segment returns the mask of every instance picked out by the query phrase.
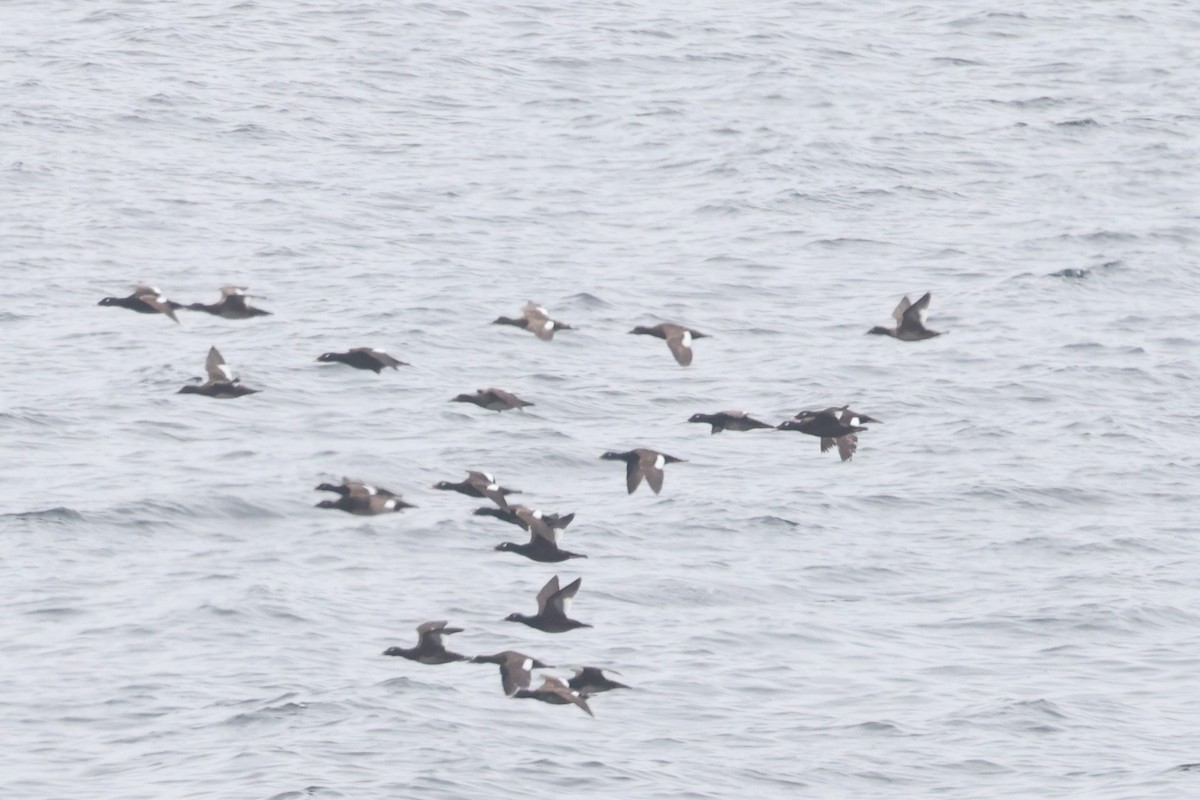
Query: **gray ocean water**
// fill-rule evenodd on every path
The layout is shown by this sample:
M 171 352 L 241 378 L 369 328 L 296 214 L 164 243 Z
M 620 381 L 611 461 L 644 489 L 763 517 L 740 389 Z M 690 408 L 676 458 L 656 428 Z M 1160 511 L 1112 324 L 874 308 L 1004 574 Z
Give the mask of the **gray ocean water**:
M 0 761 L 2 798 L 765 797 L 876 798 L 1182 798 L 1200 796 L 1198 559 L 1200 276 L 1197 260 L 1200 12 L 1190 3 L 618 2 L 456 4 L 265 0 L 172 3 L 28 1 L 0 5 L 0 368 Z M 379 655 L 432 618 L 463 627 L 452 648 L 471 655 L 515 648 L 552 664 L 613 667 L 633 689 L 593 697 L 594 720 L 573 708 L 505 698 L 494 665 L 427 666 Z M 589 559 L 547 566 L 491 549 L 520 530 L 469 513 L 480 503 L 429 487 L 488 469 L 537 508 L 578 514 L 563 543 Z M 689 415 L 739 407 L 769 421 L 843 402 L 878 419 L 847 464 L 799 433 L 709 433 Z M 95 304 L 144 280 L 180 302 L 215 301 L 220 284 L 250 285 L 274 316 L 240 322 L 180 311 L 182 323 Z M 418 509 L 369 520 L 315 508 L 317 483 L 346 475 L 397 489 Z M 596 627 L 552 636 L 508 622 L 552 575 L 584 579 L 571 614 Z M 675 454 L 662 494 L 624 492 L 622 467 L 597 456 L 639 445 Z M 174 392 L 199 374 L 212 344 L 258 394 L 227 403 Z M 937 339 L 912 344 L 862 334 L 926 289 Z M 576 328 L 549 343 L 489 322 L 533 299 Z M 678 368 L 662 342 L 626 332 L 667 319 L 705 331 L 691 368 Z M 313 362 L 320 352 L 379 346 L 413 366 L 381 375 Z M 448 398 L 497 385 L 537 404 L 523 413 L 494 414 Z

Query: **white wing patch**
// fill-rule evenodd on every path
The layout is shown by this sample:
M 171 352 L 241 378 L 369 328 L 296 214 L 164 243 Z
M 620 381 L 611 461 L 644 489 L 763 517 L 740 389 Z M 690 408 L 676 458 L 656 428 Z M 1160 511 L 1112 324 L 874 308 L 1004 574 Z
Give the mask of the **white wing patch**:
M 692 342 L 692 335 L 690 331 L 684 331 L 684 332 L 681 338 L 682 345 L 686 348 L 691 346 Z
M 658 454 L 654 462 L 654 468 L 661 470 L 665 465 L 665 459 L 662 454 Z
M 522 669 L 526 671 L 530 671 L 533 667 L 533 659 L 527 658 L 522 662 Z
M 495 491 L 499 488 L 498 484 L 493 482 L 489 484 L 484 488 L 488 491 Z
M 232 381 L 234 376 L 228 366 L 224 364 L 218 365 L 218 370 L 223 374 L 228 381 Z

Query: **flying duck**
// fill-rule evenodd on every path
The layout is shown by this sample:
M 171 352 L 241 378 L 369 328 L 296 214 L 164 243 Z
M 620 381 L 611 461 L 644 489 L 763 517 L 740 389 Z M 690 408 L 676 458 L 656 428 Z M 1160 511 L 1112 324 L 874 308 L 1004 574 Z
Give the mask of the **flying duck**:
M 681 463 L 685 460 L 644 448 L 637 448 L 627 452 L 606 452 L 600 458 L 604 460 L 620 460 L 626 463 L 627 492 L 632 495 L 644 477 L 656 495 L 661 492 L 664 477 L 663 468 L 667 463 Z
M 480 389 L 474 394 L 458 394 L 451 402 L 459 402 L 472 403 L 486 409 L 500 412 L 506 410 L 515 409 L 535 405 L 530 402 L 524 401 L 507 391 L 495 388 Z
M 491 663 L 499 665 L 503 691 L 507 696 L 512 697 L 518 690 L 529 688 L 532 669 L 544 669 L 552 667 L 536 659 L 515 651 L 504 651 L 496 654 L 476 656 L 469 660 L 473 663 Z
M 600 668 L 587 666 L 574 669 L 574 676 L 568 682 L 569 687 L 584 697 L 615 689 L 631 688 L 624 684 L 608 679 Z
M 504 542 L 496 546 L 493 550 L 517 553 L 533 560 L 541 562 L 558 562 L 574 558 L 586 558 L 586 555 L 578 554 L 560 549 L 559 545 L 563 528 L 551 524 L 541 512 L 518 505 L 509 509 L 518 519 L 520 524 L 532 533 L 527 544 Z
M 581 693 L 573 690 L 559 679 L 545 675 L 543 685 L 536 690 L 524 689 L 518 689 L 512 696 L 516 698 L 529 698 L 552 704 L 560 705 L 573 704 L 578 706 L 590 716 L 594 716 Z
M 693 340 L 708 337 L 708 335 L 680 325 L 671 323 L 661 323 L 652 327 L 638 326 L 629 332 L 630 334 L 648 335 L 665 340 L 676 361 L 683 366 L 687 366 L 691 364 L 693 357 L 691 346 Z
M 725 430 L 740 431 L 746 431 L 756 429 L 767 429 L 775 427 L 748 416 L 744 411 L 723 411 L 713 414 L 695 413 L 687 421 L 691 423 L 706 423 L 711 425 L 711 434 L 716 434 Z
M 513 326 L 527 330 L 533 333 L 540 339 L 547 341 L 552 339 L 557 330 L 573 330 L 571 326 L 551 319 L 548 312 L 545 308 L 530 301 L 523 308 L 521 317 L 515 319 L 503 316 L 498 317 L 493 323 Z
M 222 399 L 234 398 L 259 392 L 240 384 L 240 378 L 235 378 L 218 350 L 213 345 L 208 354 L 205 367 L 210 380 L 199 385 L 188 384 L 181 388 L 177 393 L 195 393 L 210 397 Z
M 399 497 L 399 495 L 386 489 L 368 484 L 351 480 L 344 477 L 342 484 L 338 485 L 327 483 L 323 483 L 315 487 L 315 491 L 323 491 L 334 492 L 344 497 L 353 494 L 362 495 L 381 495 L 387 497 Z
M 482 507 L 475 510 L 472 514 L 482 516 L 491 516 L 520 527 L 524 530 L 529 530 L 530 525 L 517 513 L 517 509 L 523 509 L 531 512 L 553 529 L 565 529 L 573 520 L 576 514 L 572 513 L 562 515 L 552 514 L 530 509 L 520 505 L 511 505 L 506 508 L 498 508 Z
M 847 461 L 855 454 L 857 447 L 857 433 L 867 430 L 863 423 L 878 423 L 878 420 L 851 410 L 847 406 L 827 408 L 821 411 L 801 411 L 794 418 L 779 425 L 778 430 L 792 430 L 821 437 L 821 453 L 826 452 L 836 444 L 842 461 Z
M 866 333 L 870 334 L 885 335 L 905 341 L 913 341 L 927 339 L 940 335 L 940 332 L 931 331 L 925 327 L 925 323 L 931 298 L 931 292 L 926 292 L 916 303 L 912 303 L 906 295 L 895 308 L 892 314 L 898 325 L 895 329 L 878 326 L 874 327 Z
M 208 305 L 201 303 L 191 303 L 185 307 L 190 310 L 201 311 L 228 319 L 245 319 L 257 316 L 272 315 L 270 312 L 248 305 L 246 301 L 248 287 L 220 286 L 221 299 L 216 303 Z
M 330 352 L 324 353 L 317 357 L 316 362 L 339 362 L 358 369 L 371 370 L 378 374 L 385 368 L 390 367 L 397 370 L 399 366 L 411 366 L 406 363 L 396 359 L 382 350 L 362 347 L 364 348 L 353 348 L 345 353 L 336 353 Z
M 462 628 L 447 628 L 447 621 L 428 621 L 417 627 L 419 638 L 417 646 L 412 648 L 390 647 L 382 653 L 386 656 L 398 656 L 424 664 L 433 665 L 469 660 L 467 656 L 447 651 L 443 645 L 442 636 L 462 632 Z
M 315 506 L 319 508 L 342 510 L 355 515 L 368 516 L 401 511 L 402 509 L 416 507 L 411 504 L 404 502 L 399 494 L 386 489 L 343 479 L 341 487 L 326 483 L 319 485 L 315 490 L 335 492 L 341 496 L 336 500 L 323 500 Z
M 529 616 L 514 612 L 506 617 L 505 621 L 519 622 L 547 633 L 561 633 L 577 628 L 592 626 L 567 617 L 572 600 L 581 586 L 581 577 L 560 589 L 557 574 L 537 594 L 538 612 L 535 616 Z
M 455 491 L 468 496 L 489 499 L 502 509 L 508 509 L 506 495 L 520 493 L 520 491 L 499 486 L 492 474 L 478 471 L 469 471 L 467 480 L 459 482 L 440 481 L 432 487 L 440 490 Z
M 124 298 L 106 297 L 99 301 L 97 305 L 106 306 L 117 306 L 145 314 L 163 313 L 179 324 L 179 320 L 175 313 L 175 309 L 182 308 L 182 304 L 168 300 L 164 297 L 158 288 L 142 285 L 137 285 L 132 294 Z

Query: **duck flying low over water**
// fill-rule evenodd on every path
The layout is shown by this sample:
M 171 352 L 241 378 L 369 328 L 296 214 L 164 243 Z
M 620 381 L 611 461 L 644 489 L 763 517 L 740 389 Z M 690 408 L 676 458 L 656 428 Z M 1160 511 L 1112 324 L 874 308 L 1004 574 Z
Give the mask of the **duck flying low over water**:
M 329 491 L 339 494 L 338 500 L 324 500 L 315 505 L 319 508 L 342 510 L 355 515 L 366 516 L 397 512 L 407 508 L 415 508 L 412 504 L 404 502 L 399 494 L 383 488 L 344 479 L 340 486 L 327 483 L 323 483 L 316 487 L 316 491 Z
M 554 333 L 560 330 L 574 330 L 571 326 L 551 319 L 548 312 L 545 308 L 530 301 L 522 308 L 522 316 L 516 319 L 503 316 L 498 317 L 493 323 L 513 326 L 532 332 L 540 339 L 546 341 L 552 340 Z
M 353 348 L 344 353 L 326 352 L 317 357 L 316 361 L 326 363 L 342 363 L 357 369 L 370 370 L 378 374 L 385 368 L 391 368 L 398 371 L 398 366 L 411 366 L 405 362 L 399 361 L 381 349 L 361 347 L 363 348 Z
M 164 297 L 158 288 L 144 285 L 137 285 L 131 295 L 122 298 L 112 297 L 106 297 L 100 300 L 97 305 L 104 306 L 116 306 L 146 314 L 159 313 L 164 314 L 177 323 L 181 322 L 175 314 L 175 309 L 184 308 L 182 304 L 168 300 Z
M 881 326 L 872 327 L 867 334 L 885 335 L 904 341 L 915 341 L 936 337 L 942 333 L 926 329 L 925 324 L 932 293 L 926 292 L 916 303 L 912 303 L 906 295 L 891 314 L 898 324 L 894 329 Z
M 574 597 L 580 588 L 582 579 L 578 578 L 565 587 L 560 588 L 557 574 L 549 580 L 537 595 L 538 611 L 536 615 L 530 616 L 514 612 L 506 617 L 505 621 L 518 622 L 547 633 L 560 633 L 579 628 L 592 628 L 590 624 L 583 623 L 568 617 L 570 607 Z
M 323 500 L 316 504 L 317 508 L 341 510 L 354 515 L 363 516 L 371 516 L 389 513 L 399 512 L 406 508 L 416 507 L 404 501 L 399 495 L 378 493 L 376 494 L 350 493 L 341 496 L 336 500 Z
M 551 676 L 545 676 L 542 685 L 537 690 L 523 689 L 518 689 L 512 696 L 516 698 L 525 698 L 537 700 L 551 704 L 560 705 L 572 704 L 578 706 L 590 716 L 594 716 L 582 693 L 573 690 L 559 679 Z
M 398 497 L 399 495 L 384 488 L 344 478 L 340 485 L 323 483 L 315 487 L 314 491 L 324 491 L 336 493 L 342 496 L 357 495 L 381 495 L 387 497 Z
M 447 620 L 426 622 L 416 627 L 419 637 L 417 645 L 413 648 L 391 647 L 383 651 L 382 655 L 401 657 L 429 665 L 436 665 L 469 660 L 467 656 L 447 651 L 444 646 L 442 636 L 462 632 L 462 628 L 447 628 Z
M 600 668 L 587 666 L 574 669 L 574 676 L 568 682 L 568 686 L 584 697 L 615 689 L 629 689 L 627 685 L 608 679 Z
M 517 691 L 528 688 L 531 680 L 531 671 L 535 669 L 545 669 L 553 667 L 539 660 L 516 651 L 505 651 L 492 655 L 484 655 L 476 656 L 469 660 L 473 663 L 490 663 L 499 665 L 503 691 L 507 696 L 511 697 L 515 695 Z
M 271 312 L 251 306 L 246 302 L 248 287 L 222 286 L 219 291 L 223 297 L 215 304 L 192 303 L 186 306 L 188 310 L 204 312 L 227 319 L 245 319 L 258 316 L 271 315 Z
M 521 409 L 527 406 L 533 406 L 533 403 L 522 400 L 513 394 L 504 390 L 495 388 L 478 389 L 475 394 L 460 394 L 453 398 L 452 402 L 472 403 L 486 409 L 499 412 L 514 409 Z
M 842 461 L 848 461 L 856 452 L 859 432 L 866 431 L 865 423 L 880 423 L 878 420 L 851 410 L 847 406 L 826 408 L 820 411 L 803 411 L 778 426 L 778 430 L 792 430 L 819 437 L 821 441 L 821 453 L 825 452 L 836 445 Z
M 472 513 L 478 516 L 491 516 L 520 527 L 525 530 L 529 530 L 530 526 L 521 510 L 526 511 L 544 522 L 552 529 L 565 529 L 573 520 L 576 514 L 572 513 L 562 515 L 547 513 L 531 509 L 521 505 L 510 505 L 505 508 L 480 507 Z
M 495 503 L 500 509 L 508 509 L 507 496 L 513 494 L 521 493 L 520 490 L 515 490 L 501 486 L 497 483 L 493 474 L 479 471 L 468 471 L 468 477 L 465 481 L 457 482 L 441 481 L 433 485 L 434 489 L 457 492 L 468 496 L 488 499 Z
M 240 378 L 235 378 L 217 348 L 213 345 L 210 349 L 205 365 L 209 380 L 201 385 L 186 385 L 180 389 L 178 393 L 198 394 L 219 399 L 226 399 L 239 397 L 255 393 L 260 391 L 246 387 L 240 383 Z
M 670 463 L 685 463 L 683 459 L 678 458 L 645 448 L 637 448 L 626 452 L 606 452 L 599 457 L 604 460 L 617 460 L 626 462 L 627 493 L 632 494 L 639 486 L 644 477 L 654 493 L 659 494 L 662 488 L 664 478 L 663 467 Z
M 711 434 L 716 434 L 726 430 L 739 431 L 747 431 L 755 429 L 770 429 L 775 427 L 751 417 L 741 411 L 723 411 L 713 414 L 697 413 L 692 415 L 687 421 L 691 423 L 706 423 L 711 425 Z
M 691 365 L 693 358 L 692 343 L 695 339 L 708 338 L 708 335 L 675 323 L 661 323 L 654 326 L 636 326 L 629 334 L 647 335 L 665 340 L 676 361 L 683 366 Z
M 514 552 L 536 561 L 548 563 L 564 561 L 573 558 L 584 558 L 588 556 L 567 551 L 559 548 L 563 527 L 553 526 L 541 512 L 517 505 L 509 510 L 517 517 L 524 528 L 530 531 L 530 541 L 525 544 L 504 542 L 494 547 L 496 551 Z

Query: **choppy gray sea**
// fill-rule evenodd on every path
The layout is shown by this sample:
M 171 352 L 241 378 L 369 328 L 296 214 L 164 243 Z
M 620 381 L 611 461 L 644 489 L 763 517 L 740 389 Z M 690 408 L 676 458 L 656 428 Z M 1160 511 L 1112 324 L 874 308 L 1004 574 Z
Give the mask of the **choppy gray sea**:
M 257 0 L 167 3 L 12 0 L 0 6 L 0 369 L 0 797 L 249 799 L 442 797 L 1182 798 L 1200 796 L 1200 456 L 1200 267 L 1197 260 L 1200 13 L 1193 3 L 613 2 L 546 4 Z M 505 698 L 494 665 L 427 666 L 379 655 L 432 618 L 466 628 L 448 643 L 467 655 L 515 648 L 552 664 L 612 667 L 634 689 L 593 697 L 594 720 L 573 708 Z M 480 503 L 430 486 L 489 469 L 531 506 L 578 514 L 563 543 L 589 559 L 546 566 L 491 549 L 520 530 L 470 513 Z M 775 424 L 800 410 L 846 403 L 878 419 L 847 464 L 800 433 L 709 433 L 689 415 L 739 407 Z M 273 316 L 240 322 L 180 311 L 182 324 L 96 304 L 148 281 L 179 302 L 214 301 L 221 284 L 248 285 Z M 367 519 L 315 508 L 317 483 L 346 475 L 396 489 L 418 509 Z M 596 627 L 552 636 L 508 622 L 552 575 L 584 578 L 571 615 Z M 905 296 L 933 291 L 929 326 L 949 334 L 916 344 L 863 335 Z M 639 445 L 676 455 L 661 496 L 625 493 L 622 466 L 597 456 Z M 197 375 L 212 344 L 258 394 L 226 403 L 175 392 Z M 533 299 L 576 328 L 548 343 L 490 321 Z M 662 342 L 626 332 L 665 319 L 706 331 L 690 369 L 677 366 Z M 413 366 L 381 375 L 313 362 L 320 352 L 376 345 Z M 486 385 L 507 388 L 536 404 L 524 413 L 495 413 L 447 401 Z

